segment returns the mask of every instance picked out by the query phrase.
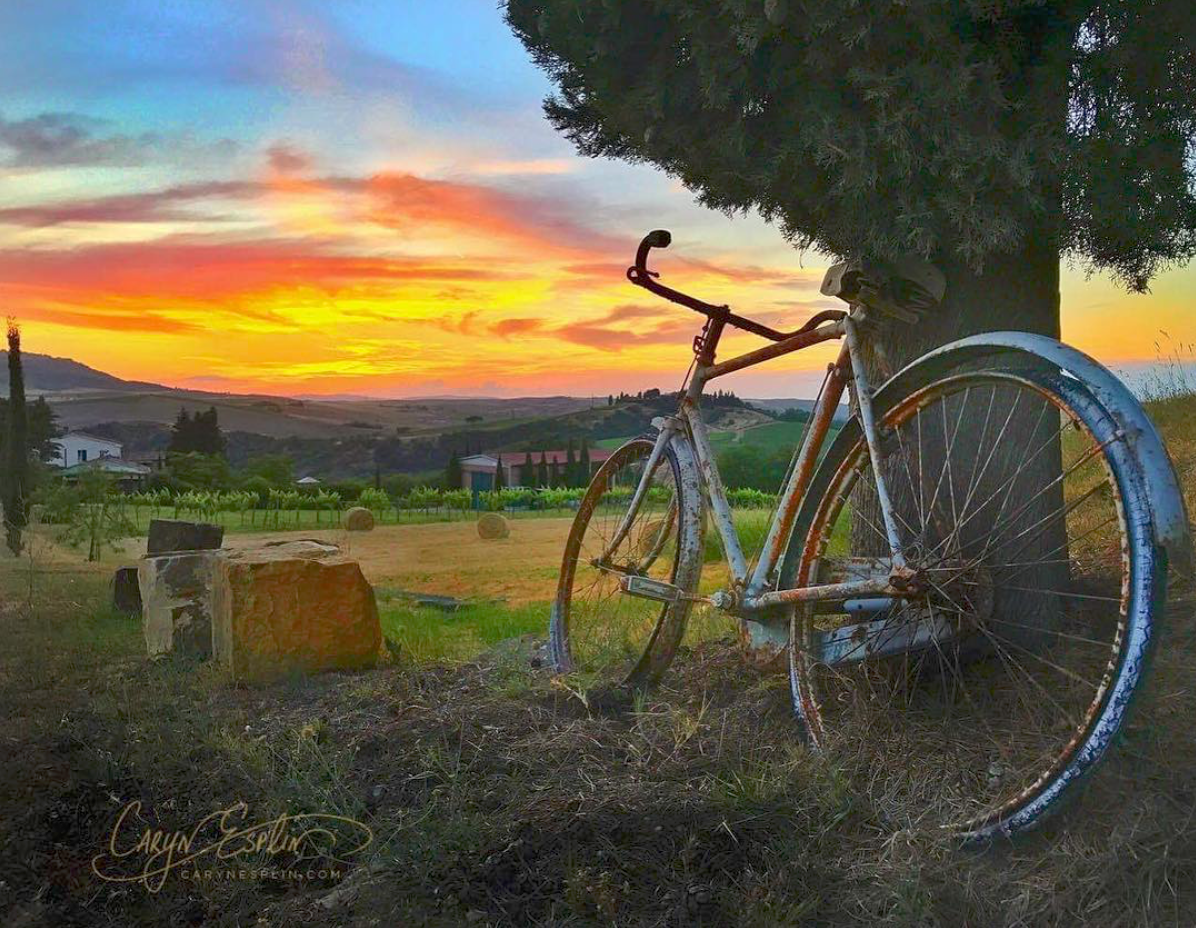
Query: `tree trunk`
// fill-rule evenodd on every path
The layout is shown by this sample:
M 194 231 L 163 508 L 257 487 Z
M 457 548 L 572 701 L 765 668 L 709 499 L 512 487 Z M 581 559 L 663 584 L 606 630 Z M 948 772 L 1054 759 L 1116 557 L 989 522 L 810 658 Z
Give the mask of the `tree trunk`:
M 958 548 L 963 564 L 999 538 L 1012 537 L 1046 519 L 1045 528 L 1027 532 L 1031 545 L 1018 553 L 1017 561 L 1052 560 L 1054 565 L 1019 569 L 1018 587 L 1059 591 L 1067 581 L 1066 524 L 1057 516 L 1062 507 L 1061 460 L 1057 411 L 1039 399 L 1028 405 L 1029 395 L 1003 389 L 955 395 L 936 411 L 933 405 L 919 416 L 918 439 L 924 446 L 915 454 L 911 422 L 883 470 L 901 527 L 936 522 L 914 546 L 914 562 L 940 547 L 961 521 L 968 523 L 946 547 Z M 944 302 L 917 324 L 870 316 L 864 330 L 864 361 L 874 388 L 901 367 L 940 345 L 973 334 L 1006 329 L 1059 337 L 1059 255 L 1054 236 L 1043 230 L 1017 254 L 993 256 L 979 275 L 957 260 L 938 260 L 948 282 Z M 1049 628 L 1056 623 L 1060 606 L 1055 595 L 1002 590 L 1000 567 L 991 571 L 993 608 L 1029 630 L 1016 636 L 1021 644 L 1040 643 L 1033 629 Z M 874 528 L 883 524 L 871 481 L 860 481 L 853 494 L 853 551 L 857 556 L 888 554 Z M 933 497 L 939 501 L 931 518 L 919 512 L 919 492 L 924 506 Z M 995 451 L 986 473 L 977 466 L 994 447 Z M 1024 542 L 1016 541 L 990 560 L 994 562 Z M 966 497 L 976 501 L 967 514 L 958 510 Z M 1025 363 L 1011 357 L 1005 364 Z

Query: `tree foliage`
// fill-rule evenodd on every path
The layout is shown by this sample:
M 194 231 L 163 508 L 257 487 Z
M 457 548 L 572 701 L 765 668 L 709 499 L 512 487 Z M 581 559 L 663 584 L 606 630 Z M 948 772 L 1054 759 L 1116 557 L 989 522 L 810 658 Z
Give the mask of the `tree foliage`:
M 14 556 L 20 555 L 22 548 L 22 531 L 27 523 L 27 510 L 29 467 L 29 454 L 24 381 L 19 328 L 14 320 L 8 319 L 7 329 L 9 388 L 10 392 L 7 419 L 4 435 L 4 475 L 0 484 L 7 546 Z
M 248 475 L 263 478 L 269 486 L 281 489 L 290 488 L 294 483 L 294 462 L 290 455 L 282 453 L 257 455 L 247 462 L 245 469 Z
M 172 428 L 169 449 L 170 453 L 194 453 L 224 456 L 226 449 L 226 440 L 219 427 L 217 410 L 211 406 L 207 412 L 197 412 L 192 416 L 185 407 L 181 409 Z
M 1161 267 L 1196 255 L 1196 197 L 1193 186 L 1196 91 L 1196 23 L 1189 0 L 913 0 L 905 3 L 775 0 L 506 0 L 507 21 L 558 89 L 545 103 L 548 119 L 586 154 L 656 164 L 678 178 L 707 205 L 731 213 L 757 208 L 794 242 L 836 254 L 947 256 L 979 271 L 988 255 L 1013 252 L 1044 232 L 1058 248 L 1140 290 Z
M 27 442 L 30 452 L 43 462 L 49 462 L 58 455 L 58 448 L 54 442 L 64 434 L 64 429 L 59 425 L 57 415 L 44 397 L 38 397 L 34 402 L 25 402 L 27 438 Z M 0 397 L 0 435 L 7 434 L 10 403 L 8 398 Z

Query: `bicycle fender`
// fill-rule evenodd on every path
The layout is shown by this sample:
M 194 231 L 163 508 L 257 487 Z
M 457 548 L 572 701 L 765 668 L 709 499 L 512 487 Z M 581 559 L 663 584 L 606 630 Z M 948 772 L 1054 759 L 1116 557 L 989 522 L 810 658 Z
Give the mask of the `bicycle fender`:
M 915 360 L 894 375 L 875 392 L 879 408 L 887 408 L 887 400 L 902 397 L 910 385 L 926 377 L 943 375 L 959 366 L 994 355 L 1016 353 L 1047 363 L 1084 386 L 1124 432 L 1126 441 L 1139 465 L 1142 482 L 1153 517 L 1155 545 L 1166 555 L 1166 565 L 1190 577 L 1194 569 L 1193 546 L 1186 507 L 1173 463 L 1160 436 L 1139 402 L 1117 376 L 1085 353 L 1046 336 L 1016 331 L 999 331 L 970 336 L 944 345 Z

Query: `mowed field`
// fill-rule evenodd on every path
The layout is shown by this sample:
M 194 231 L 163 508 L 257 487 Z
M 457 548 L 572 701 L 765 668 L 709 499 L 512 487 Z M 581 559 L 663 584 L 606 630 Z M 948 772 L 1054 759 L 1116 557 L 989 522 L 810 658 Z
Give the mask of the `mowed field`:
M 271 532 L 239 532 L 226 534 L 225 547 L 246 548 L 274 541 L 292 541 L 307 538 L 330 542 L 361 563 L 366 578 L 376 587 L 483 600 L 503 599 L 513 605 L 550 599 L 572 517 L 511 520 L 511 536 L 503 540 L 481 540 L 474 521 L 380 526 L 369 532 L 350 532 L 337 528 Z M 100 561 L 88 566 L 78 552 L 54 542 L 48 530 L 41 530 L 35 556 L 40 566 L 108 573 L 117 566 L 134 564 L 145 552 L 146 538 L 125 539 L 115 550 L 106 551 Z

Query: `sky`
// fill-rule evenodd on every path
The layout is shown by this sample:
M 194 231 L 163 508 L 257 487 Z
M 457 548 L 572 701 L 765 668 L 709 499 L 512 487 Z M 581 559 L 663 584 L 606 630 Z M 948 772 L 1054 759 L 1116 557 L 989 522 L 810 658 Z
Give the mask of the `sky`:
M 171 0 L 42 0 L 0 4 L 0 309 L 22 322 L 26 351 L 69 357 L 122 377 L 214 391 L 325 395 L 588 395 L 680 385 L 700 318 L 631 286 L 623 275 L 641 235 L 656 227 L 672 229 L 675 244 L 656 261 L 670 284 L 782 328 L 794 328 L 819 309 L 840 306 L 817 292 L 827 257 L 795 250 L 757 216 L 730 217 L 704 209 L 677 182 L 653 168 L 583 158 L 545 122 L 540 103 L 552 89 L 504 24 L 496 0 Z M 1160 275 L 1147 295 L 1127 294 L 1107 279 L 1064 268 L 1063 338 L 1115 368 L 1138 376 L 1162 354 L 1189 359 L 1196 332 L 1193 267 Z M 835 348 L 828 344 L 728 378 L 726 386 L 745 396 L 810 396 Z M 727 352 L 756 346 L 746 335 L 723 341 Z

